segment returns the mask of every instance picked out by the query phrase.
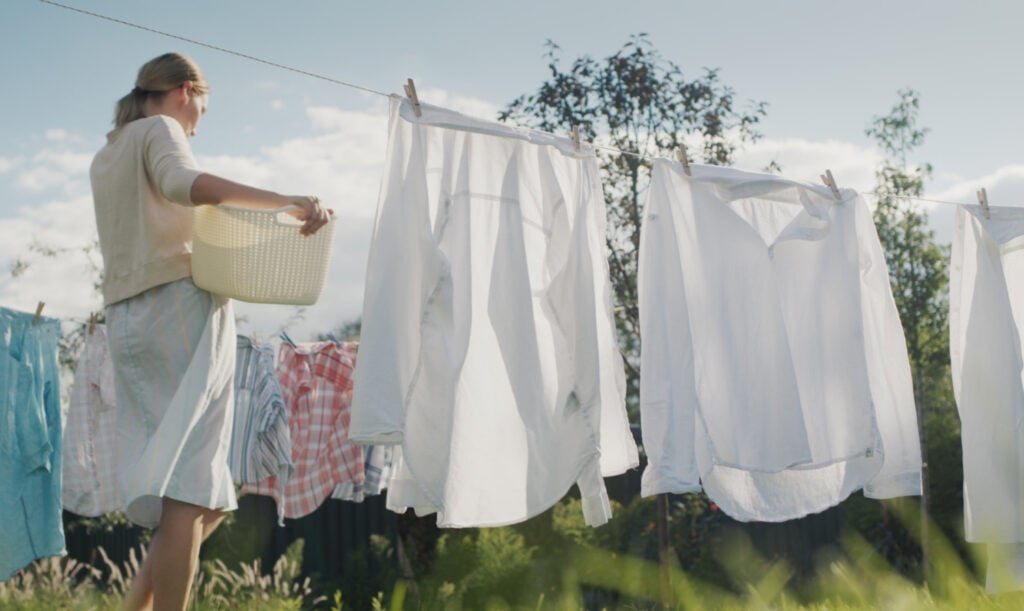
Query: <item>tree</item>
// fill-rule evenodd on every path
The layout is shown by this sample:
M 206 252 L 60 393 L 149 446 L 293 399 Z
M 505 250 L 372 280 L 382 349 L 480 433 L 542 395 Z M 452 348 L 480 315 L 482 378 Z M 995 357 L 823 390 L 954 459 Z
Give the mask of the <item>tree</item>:
M 951 405 L 948 377 L 949 358 L 948 347 L 947 294 L 948 276 L 946 265 L 949 255 L 948 247 L 937 243 L 934 231 L 928 228 L 928 214 L 912 199 L 923 194 L 925 179 L 932 175 L 931 164 L 907 165 L 908 156 L 924 142 L 929 129 L 918 127 L 919 94 L 911 89 L 899 90 L 897 103 L 887 115 L 874 118 L 864 133 L 876 141 L 887 157 L 876 173 L 878 202 L 874 217 L 880 240 L 885 251 L 894 296 L 904 330 L 914 385 L 914 394 L 922 452 L 922 517 L 926 518 L 932 513 L 928 461 L 928 423 L 934 404 Z M 927 541 L 926 531 L 922 529 L 922 543 Z
M 720 83 L 717 70 L 705 69 L 699 77 L 688 80 L 679 66 L 663 57 L 653 46 L 646 34 L 635 35 L 617 52 L 601 61 L 586 55 L 575 60 L 564 70 L 560 60 L 560 47 L 550 40 L 545 44 L 550 77 L 535 93 L 518 97 L 501 113 L 498 119 L 562 134 L 578 124 L 582 139 L 604 143 L 626 154 L 597 149 L 609 218 L 608 245 L 609 269 L 616 302 L 615 313 L 621 347 L 626 358 L 629 376 L 629 405 L 634 411 L 638 404 L 639 327 L 636 283 L 641 221 L 642 199 L 649 183 L 652 156 L 670 154 L 689 136 L 699 143 L 702 160 L 708 164 L 729 165 L 739 144 L 755 141 L 761 135 L 754 129 L 766 112 L 764 102 L 751 102 L 748 110 L 737 111 L 733 89 Z

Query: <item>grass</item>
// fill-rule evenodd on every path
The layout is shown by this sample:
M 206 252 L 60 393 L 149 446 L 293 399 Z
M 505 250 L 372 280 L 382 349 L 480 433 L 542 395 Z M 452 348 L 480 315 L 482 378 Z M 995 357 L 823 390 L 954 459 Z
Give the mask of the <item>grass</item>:
M 413 581 L 398 580 L 388 592 L 377 595 L 369 604 L 375 609 L 483 609 L 487 610 L 588 609 L 711 609 L 729 611 L 772 609 L 795 611 L 893 609 L 918 610 L 951 609 L 1014 610 L 1024 608 L 1024 592 L 988 596 L 978 576 L 936 528 L 929 528 L 927 577 L 913 580 L 894 569 L 868 541 L 852 530 L 846 532 L 837 548 L 819 558 L 812 576 L 799 576 L 783 562 L 760 558 L 750 541 L 737 534 L 716 544 L 715 560 L 729 580 L 725 585 L 708 583 L 674 566 L 662 567 L 652 561 L 578 542 L 544 549 L 526 545 L 522 537 L 507 529 L 485 529 L 473 534 L 456 530 L 440 546 L 434 570 Z M 302 541 L 298 542 L 267 572 L 256 562 L 230 568 L 220 561 L 205 562 L 195 584 L 193 610 L 349 609 L 341 591 L 321 594 L 311 590 L 309 578 L 301 578 Z M 142 558 L 132 556 L 124 566 L 115 566 L 103 555 L 105 567 L 95 568 L 67 558 L 40 560 L 0 587 L 0 608 L 15 611 L 116 609 Z M 914 536 L 920 533 L 920 513 L 913 503 L 894 503 L 889 507 Z M 972 563 L 984 567 L 983 557 Z

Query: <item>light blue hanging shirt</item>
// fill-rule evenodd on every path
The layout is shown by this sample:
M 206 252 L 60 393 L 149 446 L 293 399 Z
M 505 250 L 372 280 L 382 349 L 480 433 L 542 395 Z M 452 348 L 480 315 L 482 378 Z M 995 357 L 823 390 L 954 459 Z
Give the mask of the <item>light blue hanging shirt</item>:
M 0 308 L 0 581 L 6 581 L 17 571 L 39 558 L 66 555 L 61 506 L 61 426 L 59 373 L 57 356 L 61 325 L 56 319 L 42 318 L 33 325 L 34 314 Z

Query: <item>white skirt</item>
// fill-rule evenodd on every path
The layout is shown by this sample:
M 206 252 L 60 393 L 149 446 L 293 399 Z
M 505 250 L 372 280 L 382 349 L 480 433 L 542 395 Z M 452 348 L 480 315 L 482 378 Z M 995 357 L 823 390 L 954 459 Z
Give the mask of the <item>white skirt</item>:
M 233 419 L 233 381 L 236 347 L 235 323 L 230 301 L 197 288 L 189 277 L 156 287 L 107 307 L 107 325 L 110 354 L 114 365 L 120 486 L 128 520 L 143 527 L 155 527 L 160 521 L 163 496 L 210 509 L 234 510 L 237 502 L 228 462 Z

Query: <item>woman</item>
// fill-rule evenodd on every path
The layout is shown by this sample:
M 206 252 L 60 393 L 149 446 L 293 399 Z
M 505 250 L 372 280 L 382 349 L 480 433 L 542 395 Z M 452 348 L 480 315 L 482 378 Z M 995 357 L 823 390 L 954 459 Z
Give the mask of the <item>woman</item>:
M 117 102 L 114 130 L 91 164 L 90 175 L 104 270 L 103 291 L 111 356 L 115 371 L 120 479 L 126 516 L 136 524 L 157 528 L 146 559 L 124 602 L 125 609 L 185 609 L 201 543 L 237 504 L 227 460 L 233 414 L 232 381 L 236 338 L 230 301 L 197 288 L 190 277 L 192 206 L 225 203 L 270 209 L 295 204 L 303 235 L 313 234 L 328 221 L 329 214 L 315 197 L 282 195 L 232 182 L 198 170 L 186 137 L 194 135 L 207 106 L 208 85 L 193 60 L 173 52 L 153 59 L 140 69 L 134 90 Z

